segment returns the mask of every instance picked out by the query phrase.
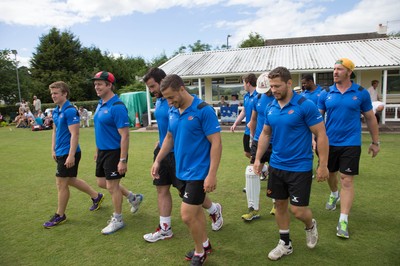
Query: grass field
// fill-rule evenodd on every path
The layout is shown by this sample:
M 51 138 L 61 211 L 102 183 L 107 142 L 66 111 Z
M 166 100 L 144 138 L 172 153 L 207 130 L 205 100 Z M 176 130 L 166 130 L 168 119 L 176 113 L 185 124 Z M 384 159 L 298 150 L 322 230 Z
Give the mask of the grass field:
M 156 203 L 156 193 L 149 174 L 154 144 L 157 139 L 157 132 L 132 132 L 127 178 L 121 182 L 128 188 L 145 196 L 140 210 L 134 215 L 130 214 L 128 204 L 124 200 L 123 213 L 126 227 L 114 234 L 105 236 L 100 233 L 112 213 L 111 198 L 105 190 L 106 198 L 101 209 L 94 213 L 88 211 L 91 201 L 87 195 L 73 189 L 66 214 L 68 218 L 67 223 L 51 229 L 44 229 L 42 225 L 56 210 L 55 164 L 50 155 L 51 131 L 33 132 L 27 129 L 10 128 L 0 128 L 1 151 L 0 156 L 0 208 L 2 215 L 0 222 L 0 265 L 187 265 L 183 258 L 186 251 L 192 249 L 193 245 L 185 225 L 181 222 L 179 214 L 180 199 L 173 189 L 174 208 L 172 218 L 174 237 L 170 240 L 148 243 L 143 240 L 143 234 L 153 231 L 158 224 L 158 213 Z M 211 199 L 222 204 L 225 224 L 221 231 L 213 233 L 208 223 L 208 232 L 214 250 L 207 260 L 207 265 L 261 265 L 266 264 L 293 265 L 400 265 L 400 216 L 398 211 L 400 182 L 400 134 L 381 135 L 381 151 L 377 158 L 372 159 L 366 152 L 370 141 L 369 135 L 363 135 L 363 149 L 361 161 L 361 174 L 355 180 L 356 195 L 349 221 L 350 240 L 336 238 L 336 226 L 339 215 L 339 210 L 331 212 L 325 210 L 325 203 L 329 194 L 328 184 L 313 182 L 310 206 L 318 223 L 320 242 L 314 250 L 306 248 L 303 224 L 292 218 L 291 237 L 294 249 L 293 254 L 274 263 L 267 259 L 268 252 L 276 246 L 279 237 L 274 217 L 268 214 L 271 207 L 271 201 L 265 197 L 266 182 L 262 182 L 261 205 L 262 218 L 247 224 L 239 218 L 247 211 L 246 197 L 242 190 L 245 183 L 244 171 L 248 161 L 242 154 L 242 133 L 223 133 L 223 155 L 218 174 L 218 189 L 210 195 Z M 93 128 L 81 129 L 80 142 L 83 153 L 80 165 L 79 176 L 95 187 L 93 154 L 95 149 Z

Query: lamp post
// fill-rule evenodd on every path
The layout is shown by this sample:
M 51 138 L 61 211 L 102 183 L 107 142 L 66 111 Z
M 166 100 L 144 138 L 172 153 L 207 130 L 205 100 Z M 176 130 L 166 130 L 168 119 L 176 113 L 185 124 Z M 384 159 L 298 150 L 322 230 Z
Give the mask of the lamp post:
M 226 49 L 229 49 L 229 38 L 232 36 L 228 34 L 227 37 L 227 42 Z
M 15 58 L 16 70 L 17 82 L 19 97 L 19 101 L 21 104 L 21 93 L 20 89 L 19 74 L 18 69 L 17 54 L 17 50 L 11 50 L 12 54 L 14 54 Z

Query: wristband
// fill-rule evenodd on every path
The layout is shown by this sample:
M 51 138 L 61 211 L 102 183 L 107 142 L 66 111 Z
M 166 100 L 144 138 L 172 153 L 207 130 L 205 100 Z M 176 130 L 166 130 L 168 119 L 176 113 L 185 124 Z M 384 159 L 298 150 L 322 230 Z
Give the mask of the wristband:
M 371 144 L 378 146 L 380 145 L 380 141 L 376 142 L 372 142 Z
M 127 159 L 125 158 L 120 158 L 120 160 L 119 161 L 123 163 L 126 163 L 127 161 Z

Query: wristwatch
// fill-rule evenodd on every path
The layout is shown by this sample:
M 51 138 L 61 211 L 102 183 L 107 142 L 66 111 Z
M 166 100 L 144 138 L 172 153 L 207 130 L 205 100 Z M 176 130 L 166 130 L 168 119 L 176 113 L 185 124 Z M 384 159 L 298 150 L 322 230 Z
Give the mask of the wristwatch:
M 119 161 L 123 163 L 127 163 L 127 159 L 125 158 L 121 158 Z
M 371 144 L 379 146 L 380 145 L 380 141 L 376 142 L 372 141 L 372 143 Z

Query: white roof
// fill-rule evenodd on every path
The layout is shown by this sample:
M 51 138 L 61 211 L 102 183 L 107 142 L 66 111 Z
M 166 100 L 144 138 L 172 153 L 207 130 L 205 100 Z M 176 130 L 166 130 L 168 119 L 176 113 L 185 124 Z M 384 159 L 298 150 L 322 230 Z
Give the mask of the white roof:
M 241 75 L 251 72 L 256 74 L 271 70 L 278 66 L 283 66 L 287 68 L 292 72 L 322 72 L 328 70 L 332 70 L 335 62 L 338 58 L 346 57 L 352 60 L 356 66 L 356 70 L 385 69 L 394 69 L 400 67 L 400 38 L 396 37 L 347 41 L 313 43 L 269 46 L 200 52 L 179 54 L 160 66 L 167 74 L 176 74 L 184 78 L 212 77 Z

